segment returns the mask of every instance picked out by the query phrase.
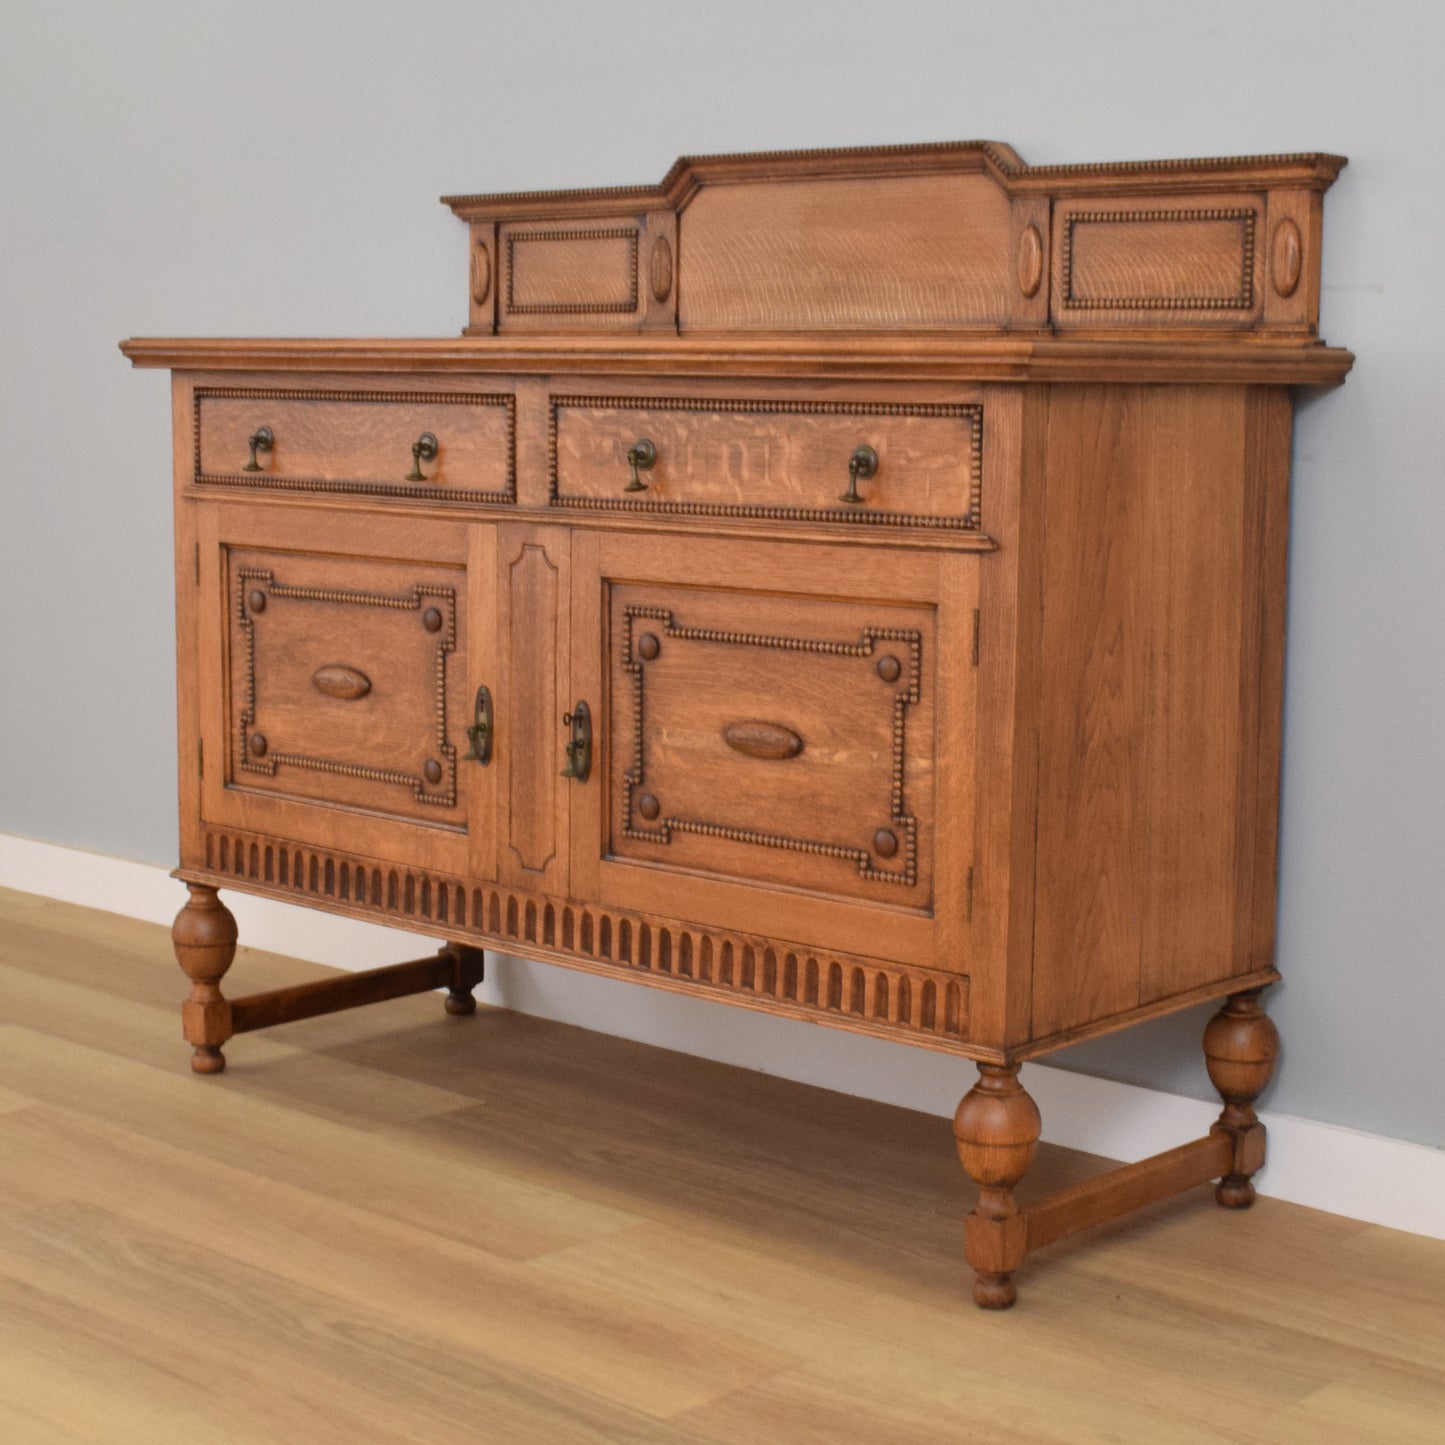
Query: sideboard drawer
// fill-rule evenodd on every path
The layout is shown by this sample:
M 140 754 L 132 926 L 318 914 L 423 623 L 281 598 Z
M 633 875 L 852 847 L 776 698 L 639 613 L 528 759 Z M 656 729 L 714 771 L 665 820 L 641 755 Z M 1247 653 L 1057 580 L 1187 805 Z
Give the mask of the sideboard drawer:
M 982 450 L 982 407 L 976 403 L 897 404 L 846 401 L 750 400 L 554 395 L 551 399 L 551 503 L 561 507 L 881 526 L 922 526 L 972 530 L 978 527 Z
M 195 392 L 195 481 L 199 484 L 503 504 L 515 501 L 515 399 L 510 393 L 391 393 L 215 387 Z

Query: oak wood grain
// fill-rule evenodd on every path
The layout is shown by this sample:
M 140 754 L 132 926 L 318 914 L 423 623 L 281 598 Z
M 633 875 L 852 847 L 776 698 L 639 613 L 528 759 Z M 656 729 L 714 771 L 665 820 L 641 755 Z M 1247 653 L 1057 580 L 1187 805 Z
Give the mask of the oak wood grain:
M 878 516 L 972 523 L 980 487 L 982 415 L 976 403 L 908 407 L 897 403 L 837 402 L 766 398 L 599 399 L 592 404 L 585 395 L 554 398 L 555 455 L 553 479 L 556 500 L 567 505 L 621 500 L 637 507 L 708 508 L 724 515 L 729 507 L 787 516 L 797 511 L 865 523 Z M 859 483 L 860 503 L 845 503 L 851 456 L 865 445 L 876 455 L 876 473 Z M 653 443 L 657 460 L 638 479 L 645 491 L 630 493 L 629 449 L 642 438 Z
M 282 386 L 204 389 L 197 398 L 196 479 L 226 479 L 235 485 L 352 484 L 359 490 L 387 488 L 404 495 L 415 490 L 436 489 L 495 494 L 499 500 L 511 489 L 513 475 L 511 398 L 503 392 L 459 392 L 409 401 L 404 392 L 381 399 L 366 391 L 319 393 Z M 437 443 L 434 459 L 414 457 L 411 447 L 425 434 Z M 273 435 L 269 446 L 252 457 L 248 440 L 265 426 Z M 423 480 L 409 480 L 420 469 Z
M 220 987 L 234 945 L 216 889 L 237 888 L 718 1001 L 967 1056 L 985 1071 L 960 1111 L 959 1149 L 986 1194 L 967 1227 L 980 1302 L 1007 1305 L 1028 1238 L 1020 1199 L 1038 1119 L 1015 1075 L 1022 1061 L 1204 1000 L 1227 998 L 1204 1043 L 1225 1107 L 1212 1138 L 1052 1204 L 1048 1234 L 1122 1213 L 1218 1164 L 1220 1204 L 1250 1204 L 1265 1138 L 1251 1108 L 1278 1044 L 1255 994 L 1272 981 L 1290 385 L 1341 380 L 1353 358 L 1317 341 L 1322 200 L 1344 160 L 1316 154 L 1032 168 L 999 142 L 684 159 L 659 186 L 451 199 L 469 228 L 467 333 L 459 340 L 131 341 L 132 361 L 173 366 L 183 877 L 194 893 L 174 936 L 194 989 L 183 1016 L 200 1067 L 217 1071 L 233 1028 L 395 993 L 401 984 L 281 984 L 233 1008 Z M 467 1014 L 472 968 L 449 978 L 451 1012 Z

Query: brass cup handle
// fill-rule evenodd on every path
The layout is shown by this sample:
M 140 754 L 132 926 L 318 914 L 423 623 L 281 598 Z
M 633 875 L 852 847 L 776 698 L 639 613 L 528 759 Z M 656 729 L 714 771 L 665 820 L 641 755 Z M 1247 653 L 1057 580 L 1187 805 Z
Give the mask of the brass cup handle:
M 571 730 L 569 739 L 565 746 L 567 765 L 560 775 L 585 784 L 590 774 L 592 759 L 592 734 L 590 710 L 586 701 L 578 701 L 573 710 L 562 717 L 563 725 Z
M 421 470 L 421 461 L 431 462 L 436 459 L 439 451 L 439 444 L 435 435 L 425 431 L 410 447 L 413 460 L 412 471 L 403 479 L 410 482 L 420 482 L 428 480 Z
M 850 505 L 865 505 L 865 500 L 858 492 L 858 481 L 871 479 L 876 474 L 878 467 L 878 457 L 876 452 L 871 446 L 861 445 L 852 452 L 849 463 L 849 483 L 847 491 L 839 497 L 841 501 Z
M 270 427 L 263 425 L 247 438 L 251 457 L 241 470 L 249 472 L 258 472 L 262 469 L 258 461 L 258 452 L 270 452 L 274 445 L 274 433 Z
M 644 438 L 639 440 L 627 451 L 626 458 L 631 470 L 630 479 L 623 491 L 634 493 L 647 490 L 647 484 L 643 482 L 639 474 L 641 470 L 649 470 L 656 464 L 657 454 L 655 446 L 651 440 Z

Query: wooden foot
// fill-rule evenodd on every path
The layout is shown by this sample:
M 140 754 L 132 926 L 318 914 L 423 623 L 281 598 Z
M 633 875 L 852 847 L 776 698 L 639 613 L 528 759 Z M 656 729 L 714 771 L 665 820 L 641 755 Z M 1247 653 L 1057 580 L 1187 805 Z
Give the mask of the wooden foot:
M 979 1201 L 965 1223 L 965 1255 L 976 1271 L 974 1297 L 980 1308 L 1003 1309 L 1012 1305 L 1017 1297 L 1013 1277 L 1027 1249 L 1027 1225 L 1012 1192 L 1027 1172 L 1036 1154 L 1042 1124 L 1036 1104 L 1018 1082 L 1019 1066 L 979 1065 L 980 1079 L 960 1103 L 953 1123 L 960 1162 L 979 1189 Z
M 466 945 L 453 943 L 446 946 L 442 951 L 453 959 L 453 967 L 445 1004 L 446 1013 L 455 1016 L 465 1016 L 475 1013 L 476 1003 L 471 991 L 484 979 L 485 951 Z
M 1216 1200 L 1223 1208 L 1249 1208 L 1256 1196 L 1251 1177 L 1264 1165 L 1266 1140 L 1265 1127 L 1258 1119 L 1253 1104 L 1271 1078 L 1280 1047 L 1278 1032 L 1260 1004 L 1261 990 L 1257 989 L 1230 996 L 1205 1028 L 1203 1044 L 1208 1074 L 1226 1104 L 1217 1122 L 1211 1127 L 1211 1135 L 1227 1137 L 1232 1146 L 1231 1166 L 1216 1186 Z
M 220 981 L 234 960 L 238 930 L 233 916 L 220 900 L 216 888 L 198 884 L 187 884 L 191 896 L 174 921 L 171 932 L 173 947 L 179 964 L 192 982 L 191 993 L 182 1010 L 184 1037 L 194 1046 L 192 1069 L 199 1074 L 220 1073 L 226 1065 L 220 1046 L 233 1035 L 231 1004 L 221 995 Z

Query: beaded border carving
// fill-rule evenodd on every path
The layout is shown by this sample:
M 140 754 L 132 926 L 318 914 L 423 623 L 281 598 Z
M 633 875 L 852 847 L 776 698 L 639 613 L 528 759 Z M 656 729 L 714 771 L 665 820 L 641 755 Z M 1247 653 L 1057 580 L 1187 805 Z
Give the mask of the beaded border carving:
M 1068 214 L 1064 229 L 1061 263 L 1061 308 L 1071 310 L 1182 310 L 1249 311 L 1253 306 L 1257 211 L 1252 207 L 1206 209 L 1077 211 Z M 1245 222 L 1241 253 L 1241 287 L 1235 297 L 1153 297 L 1081 298 L 1073 295 L 1072 276 L 1075 228 L 1081 224 L 1116 224 L 1138 222 L 1183 222 L 1235 220 Z
M 632 314 L 638 310 L 640 297 L 638 277 L 639 253 L 639 230 L 635 227 L 606 227 L 602 228 L 511 231 L 507 232 L 507 282 L 506 315 L 559 315 Z M 555 241 L 594 241 L 625 238 L 629 244 L 628 274 L 630 299 L 626 301 L 562 302 L 516 302 L 515 297 L 515 251 L 518 243 L 537 243 Z
M 917 820 L 905 809 L 904 788 L 907 708 L 920 702 L 922 635 L 914 630 L 864 627 L 855 643 L 760 635 L 677 625 L 671 609 L 637 604 L 624 606 L 624 665 L 633 682 L 635 705 L 632 760 L 623 778 L 623 835 L 630 840 L 654 844 L 670 844 L 674 831 L 855 862 L 859 878 L 913 888 L 917 883 Z M 910 658 L 906 677 L 893 694 L 893 730 L 889 809 L 889 823 L 904 834 L 903 868 L 895 872 L 878 867 L 873 854 L 860 846 L 803 839 L 675 816 L 661 816 L 651 828 L 639 828 L 633 817 L 633 794 L 642 788 L 646 778 L 645 663 L 634 648 L 634 624 L 639 618 L 657 622 L 665 638 L 707 644 L 764 648 L 848 658 L 871 658 L 879 640 L 906 644 Z
M 617 396 L 554 395 L 549 398 L 549 506 L 578 509 L 644 512 L 652 514 L 839 523 L 857 526 L 925 527 L 978 532 L 981 526 L 983 406 L 979 403 L 886 403 Z M 760 504 L 666 501 L 620 497 L 596 497 L 562 494 L 559 473 L 559 411 L 568 407 L 617 410 L 636 409 L 764 415 L 830 415 L 958 418 L 968 423 L 970 437 L 968 510 L 961 517 L 885 512 L 856 507 L 805 508 Z
M 461 502 L 485 505 L 514 505 L 516 501 L 516 397 L 509 393 L 354 392 L 322 389 L 200 387 L 193 395 L 193 475 L 196 485 L 205 485 L 376 496 L 409 500 Z M 266 473 L 205 474 L 202 469 L 201 402 L 207 398 L 291 401 L 322 401 L 347 403 L 502 406 L 507 414 L 507 479 L 502 491 L 376 482 L 281 477 Z
M 245 703 L 237 719 L 237 755 L 242 770 L 274 777 L 281 765 L 410 788 L 417 802 L 438 807 L 455 807 L 457 801 L 456 750 L 447 737 L 447 659 L 456 646 L 456 595 L 453 588 L 418 585 L 402 596 L 326 588 L 296 587 L 276 582 L 271 569 L 242 567 L 236 573 L 236 616 L 245 641 Z M 434 689 L 437 748 L 445 760 L 441 790 L 428 792 L 424 777 L 388 769 L 288 752 L 268 752 L 263 759 L 253 759 L 248 748 L 249 733 L 256 720 L 257 694 L 255 620 L 248 607 L 247 584 L 263 583 L 268 597 L 381 608 L 419 611 L 427 599 L 443 603 L 443 622 L 435 650 Z

